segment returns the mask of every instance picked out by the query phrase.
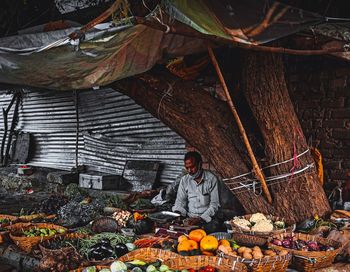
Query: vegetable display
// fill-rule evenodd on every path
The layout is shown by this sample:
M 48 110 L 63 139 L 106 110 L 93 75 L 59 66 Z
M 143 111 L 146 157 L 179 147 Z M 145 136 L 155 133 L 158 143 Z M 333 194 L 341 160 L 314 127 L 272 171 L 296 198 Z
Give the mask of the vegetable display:
M 327 251 L 334 250 L 334 248 L 330 246 L 326 245 L 324 245 L 315 241 L 307 241 L 296 239 L 298 240 L 293 239 L 293 237 L 286 237 L 282 240 L 276 239 L 274 239 L 270 242 L 275 245 L 284 247 L 284 248 L 296 250 L 307 251 Z
M 114 213 L 113 213 L 112 217 L 116 220 L 118 225 L 121 227 L 125 227 L 127 225 L 127 221 L 128 221 L 132 214 L 129 212 L 125 210 L 121 210 Z
M 211 266 L 205 266 L 198 270 L 193 269 L 173 270 L 165 264 L 163 264 L 161 260 L 154 261 L 156 262 L 147 263 L 141 260 L 134 260 L 126 262 L 115 261 L 111 264 L 109 268 L 105 268 L 98 270 L 96 266 L 92 266 L 84 268 L 82 272 L 217 272 L 218 270 Z
M 0 225 L 5 224 L 3 225 L 8 224 L 12 221 L 6 218 L 1 218 L 0 221 Z
M 281 221 L 276 221 L 274 222 L 266 217 L 264 214 L 260 213 L 255 213 L 248 220 L 244 218 L 238 217 L 234 217 L 232 221 L 232 223 L 233 223 L 242 229 L 247 231 L 262 232 L 270 232 L 274 230 L 283 229 L 285 228 L 285 222 Z
M 152 209 L 155 207 L 151 202 L 151 200 L 147 199 L 140 198 L 131 204 L 130 205 L 131 208 L 135 210 L 139 210 Z
M 88 259 L 99 260 L 107 259 L 113 257 L 113 258 L 122 256 L 128 252 L 128 248 L 125 244 L 133 241 L 133 238 L 128 237 L 121 234 L 111 233 L 104 232 L 106 233 L 101 233 L 93 236 L 89 238 L 83 239 L 79 241 L 80 253 Z
M 138 213 L 134 213 L 134 215 L 130 217 L 128 221 L 127 222 L 127 226 L 128 228 L 132 228 L 134 230 L 135 234 L 139 235 L 148 233 L 152 232 L 154 223 L 153 222 L 153 221 L 148 218 L 146 218 Z
M 65 233 L 65 230 L 63 229 L 57 229 L 39 228 L 30 228 L 32 229 L 22 231 L 22 236 L 31 237 L 35 237 L 39 236 L 43 237 L 56 235 L 57 234 L 61 234 Z

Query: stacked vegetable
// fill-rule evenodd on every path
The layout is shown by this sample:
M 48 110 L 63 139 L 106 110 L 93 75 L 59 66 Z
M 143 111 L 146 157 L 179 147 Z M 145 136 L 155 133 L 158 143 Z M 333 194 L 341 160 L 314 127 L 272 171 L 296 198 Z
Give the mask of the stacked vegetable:
M 149 233 L 153 231 L 153 225 L 154 225 L 153 221 L 148 218 L 145 214 L 141 214 L 137 212 L 135 212 L 129 219 L 126 226 L 133 229 L 135 233 L 135 234 L 139 235 Z
M 281 221 L 276 221 L 274 222 L 266 217 L 264 214 L 260 213 L 255 213 L 248 220 L 244 218 L 238 217 L 234 217 L 233 221 L 231 222 L 240 228 L 247 231 L 262 232 L 270 232 L 277 229 L 284 229 L 285 227 L 285 222 Z
M 22 232 L 22 236 L 29 237 L 35 237 L 39 236 L 43 237 L 56 235 L 57 234 L 61 234 L 65 233 L 65 230 L 63 229 L 58 229 L 40 228 L 35 227 L 27 230 L 23 230 Z
M 183 235 L 178 238 L 178 244 L 177 249 L 179 254 L 183 256 L 203 255 L 214 256 L 217 249 L 221 242 L 217 240 L 214 236 L 207 235 L 205 231 L 201 229 L 195 229 L 190 232 L 188 236 Z
M 132 238 L 125 236 L 121 234 L 111 233 L 101 233 L 85 239 L 80 240 L 79 244 L 80 248 L 79 250 L 81 254 L 85 257 L 90 260 L 98 261 L 105 260 L 111 258 L 115 258 L 123 255 L 136 248 L 132 243 Z
M 334 248 L 330 246 L 326 245 L 324 245 L 315 241 L 310 241 L 312 240 L 306 241 L 298 239 L 294 239 L 294 238 L 289 236 L 287 237 L 286 237 L 282 240 L 276 239 L 276 238 L 271 241 L 272 244 L 279 246 L 283 246 L 284 248 L 297 250 L 306 251 L 327 251 L 334 250 Z
M 104 268 L 99 270 L 94 266 L 87 267 L 81 272 L 125 272 L 129 271 L 134 272 L 197 272 L 197 271 L 193 269 L 175 270 L 171 270 L 165 263 L 164 265 L 160 259 L 156 261 L 151 263 L 147 263 L 141 260 L 136 260 L 131 261 L 127 262 L 116 261 L 111 264 L 109 268 Z M 210 266 L 206 266 L 200 269 L 199 268 L 198 272 L 214 272 L 218 271 L 214 267 Z

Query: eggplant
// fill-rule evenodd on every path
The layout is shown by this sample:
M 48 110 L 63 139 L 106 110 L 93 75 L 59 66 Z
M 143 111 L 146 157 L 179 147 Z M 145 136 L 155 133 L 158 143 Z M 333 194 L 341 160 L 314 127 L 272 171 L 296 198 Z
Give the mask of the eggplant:
M 88 254 L 89 259 L 100 260 L 102 260 L 104 257 L 103 253 L 101 251 L 95 250 L 91 250 Z
M 103 238 L 100 240 L 100 244 L 101 244 L 108 245 L 106 244 L 110 245 L 110 240 L 107 238 Z
M 117 243 L 114 249 L 114 251 L 117 257 L 120 257 L 128 253 L 129 251 L 126 245 L 122 243 L 118 243 L 118 245 Z

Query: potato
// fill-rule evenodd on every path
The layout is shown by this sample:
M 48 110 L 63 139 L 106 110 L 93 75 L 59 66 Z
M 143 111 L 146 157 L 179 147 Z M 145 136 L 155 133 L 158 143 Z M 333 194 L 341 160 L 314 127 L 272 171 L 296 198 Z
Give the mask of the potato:
M 225 245 L 220 245 L 218 248 L 218 250 L 224 253 L 225 254 L 229 254 L 227 253 L 232 252 L 232 248 L 231 247 L 223 246 Z
M 246 248 L 244 252 L 247 252 L 252 253 L 252 249 L 250 248 Z
M 265 255 L 272 256 L 276 256 L 276 253 L 272 250 L 265 250 L 264 253 Z
M 252 252 L 254 253 L 252 255 L 254 259 L 260 259 L 264 257 L 264 255 L 260 252 L 258 252 L 257 250 Z
M 281 256 L 286 256 L 288 253 L 288 251 L 286 250 L 281 250 L 278 255 Z
M 237 252 L 240 254 L 244 254 L 243 253 L 247 248 L 248 247 L 243 247 L 245 246 L 238 248 Z
M 261 250 L 259 246 L 254 246 L 253 249 L 253 251 L 260 251 L 261 253 Z
M 251 253 L 244 251 L 246 252 L 244 252 L 242 257 L 246 259 L 252 259 L 253 258 L 252 254 L 249 254 Z
M 228 255 L 233 256 L 237 256 L 237 253 L 234 251 L 230 252 L 229 251 Z

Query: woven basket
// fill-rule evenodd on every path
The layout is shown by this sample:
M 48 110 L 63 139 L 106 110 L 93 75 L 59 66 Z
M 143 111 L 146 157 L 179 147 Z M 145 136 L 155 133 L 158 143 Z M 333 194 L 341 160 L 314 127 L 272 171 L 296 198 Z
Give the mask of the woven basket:
M 237 243 L 237 244 L 251 247 L 258 246 L 262 246 L 266 244 L 268 240 L 268 238 L 254 235 L 236 232 L 232 233 L 232 239 L 236 241 Z
M 59 234 L 51 236 L 39 237 L 41 236 L 32 237 L 28 237 L 18 236 L 23 230 L 27 230 L 34 227 L 39 228 L 45 228 L 58 230 L 59 229 L 63 229 L 67 232 L 67 229 L 63 227 L 57 225 L 44 223 L 18 223 L 11 226 L 9 235 L 11 239 L 19 248 L 28 253 L 36 246 L 41 242 L 52 238 L 55 237 L 65 235 L 63 234 Z
M 53 241 L 61 240 L 65 240 L 82 239 L 88 237 L 87 235 L 79 233 L 69 233 L 64 235 L 52 238 L 53 239 L 46 240 L 38 244 L 43 256 L 55 256 L 62 253 L 63 252 L 71 252 L 75 254 L 78 254 L 76 249 L 74 247 L 70 246 L 65 247 L 58 249 L 52 249 L 48 248 L 48 245 Z
M 336 256 L 342 249 L 342 243 L 333 240 L 322 238 L 317 236 L 300 233 L 283 233 L 285 234 L 280 234 L 273 237 L 281 240 L 285 237 L 292 236 L 296 239 L 307 241 L 311 240 L 326 245 L 331 246 L 335 248 L 335 250 L 329 251 L 306 251 L 296 250 L 285 248 L 281 246 L 277 246 L 271 243 L 268 243 L 269 247 L 273 249 L 280 250 L 284 249 L 288 251 L 293 255 L 292 266 L 299 271 L 314 271 L 318 269 L 330 266 L 333 262 Z
M 99 271 L 105 268 L 105 269 L 109 269 L 111 267 L 109 266 L 96 265 L 95 268 L 96 266 L 96 271 Z M 76 269 L 69 271 L 72 272 L 82 272 L 86 267 L 85 265 L 84 267 L 80 267 Z
M 37 214 L 27 215 L 18 217 L 18 219 L 22 222 L 29 222 L 35 219 L 38 219 L 47 217 L 47 215 L 43 213 L 39 213 Z
M 251 260 L 245 259 L 241 257 L 228 255 L 221 252 L 219 255 L 236 262 L 245 264 L 250 272 L 268 272 L 272 271 L 277 272 L 282 272 L 286 271 L 290 261 L 292 259 L 292 255 L 288 254 L 284 256 L 280 256 L 266 257 L 259 259 L 253 259 Z
M 108 232 L 116 232 L 120 229 L 116 220 L 110 217 L 103 217 L 95 220 L 94 221 L 91 228 L 93 232 L 97 233 Z
M 7 239 L 8 233 L 8 231 L 0 231 L 0 244 L 4 243 Z
M 157 260 L 162 260 L 163 262 L 168 260 L 171 259 L 179 258 L 181 256 L 173 252 L 165 250 L 153 248 L 141 248 L 143 249 L 138 249 L 131 252 L 119 258 L 118 260 L 124 262 L 132 260 L 137 259 L 147 262 L 153 262 Z
M 287 228 L 274 230 L 270 232 L 258 232 L 244 229 L 234 223 L 233 220 L 228 221 L 228 222 L 231 226 L 233 232 L 240 233 L 242 233 L 252 235 L 269 238 L 272 235 L 276 235 L 282 233 L 295 231 L 295 224 L 290 224 Z M 276 216 L 266 215 L 265 215 L 267 219 L 274 221 L 272 222 L 279 221 L 285 221 L 284 219 Z M 249 215 L 239 216 L 238 218 L 249 220 L 251 218 L 252 214 L 247 214 Z
M 14 223 L 18 220 L 18 217 L 10 215 L 0 214 L 0 219 L 7 219 L 11 222 L 7 223 L 0 223 L 0 227 L 4 227 Z
M 248 270 L 245 264 L 225 258 L 214 256 L 209 256 L 201 255 L 199 256 L 179 257 L 174 259 L 170 259 L 165 263 L 172 269 L 179 270 L 192 268 L 197 270 L 201 268 L 209 265 L 217 269 L 221 272 L 237 271 L 241 271 L 243 272 Z

